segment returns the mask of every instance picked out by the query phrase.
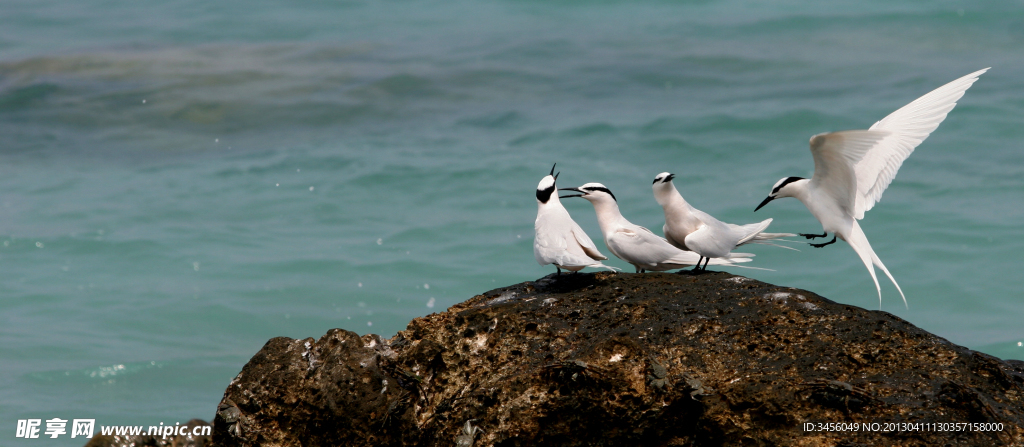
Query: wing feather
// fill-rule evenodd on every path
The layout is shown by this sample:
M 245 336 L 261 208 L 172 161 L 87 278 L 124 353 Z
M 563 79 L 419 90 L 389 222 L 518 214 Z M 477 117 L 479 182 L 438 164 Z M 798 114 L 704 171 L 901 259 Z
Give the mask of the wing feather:
M 607 260 L 608 258 L 599 252 L 595 244 L 578 224 L 573 219 L 571 232 L 586 254 L 594 259 L 601 260 Z
M 685 237 L 686 246 L 702 256 L 717 257 L 727 256 L 737 245 L 735 235 L 730 232 L 727 227 L 724 231 L 718 230 L 704 223 L 695 231 Z
M 857 199 L 857 178 L 854 167 L 870 150 L 889 135 L 888 131 L 872 130 L 852 130 L 818 134 L 810 138 L 810 148 L 814 161 L 815 168 L 811 182 L 824 191 L 848 214 L 853 215 Z
M 628 259 L 628 262 L 645 266 L 652 267 L 665 263 L 674 263 L 694 265 L 700 256 L 695 253 L 681 250 L 671 245 L 664 239 L 643 227 L 635 226 L 636 230 L 622 228 L 613 233 L 606 241 L 610 249 L 624 259 Z
M 904 106 L 872 125 L 869 130 L 887 131 L 891 134 L 872 148 L 855 166 L 857 193 L 853 217 L 860 219 L 880 200 L 884 191 L 892 181 L 903 162 L 939 125 L 954 107 L 956 103 L 981 75 L 990 68 L 985 68 L 959 78 L 932 91 Z

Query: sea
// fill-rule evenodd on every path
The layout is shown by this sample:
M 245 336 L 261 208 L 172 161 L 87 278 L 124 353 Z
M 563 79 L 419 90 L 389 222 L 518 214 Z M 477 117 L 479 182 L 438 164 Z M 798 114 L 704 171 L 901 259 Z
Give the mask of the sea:
M 817 250 L 799 240 L 790 247 L 746 246 L 760 270 L 733 268 L 724 270 L 774 284 L 810 290 L 837 302 L 888 312 L 958 344 L 1002 358 L 1024 359 L 1024 4 L 1018 1 L 858 1 L 376 0 L 212 1 L 4 0 L 0 7 L 0 445 L 85 445 L 83 436 L 45 434 L 48 420 L 94 419 L 96 426 L 182 424 L 193 418 L 212 420 L 225 387 L 271 337 L 318 338 L 333 327 L 391 337 L 414 318 L 440 311 L 487 290 L 543 277 L 556 269 L 536 264 L 532 252 L 536 184 L 557 163 L 560 188 L 598 181 L 613 190 L 625 217 L 660 234 L 664 219 L 650 186 L 657 173 L 669 171 L 687 201 L 724 221 L 742 224 L 773 218 L 769 232 L 821 233 L 820 223 L 795 199 L 778 200 L 753 212 L 778 179 L 813 173 L 807 138 L 821 132 L 864 128 L 927 92 L 970 72 L 991 66 L 904 164 L 879 203 L 860 222 L 875 250 L 904 290 L 908 303 L 880 272 L 881 302 L 865 267 L 845 241 Z M 565 206 L 607 255 L 590 203 L 566 198 Z M 39 439 L 18 438 L 18 421 L 42 419 Z M 632 266 L 613 258 L 609 264 L 632 273 Z

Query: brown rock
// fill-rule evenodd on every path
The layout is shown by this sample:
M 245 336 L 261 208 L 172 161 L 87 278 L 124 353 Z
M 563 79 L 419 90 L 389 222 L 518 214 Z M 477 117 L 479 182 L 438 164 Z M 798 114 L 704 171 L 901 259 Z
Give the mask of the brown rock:
M 490 291 L 440 313 L 417 319 L 390 340 L 336 329 L 316 340 L 271 339 L 227 388 L 215 420 L 214 441 L 218 446 L 411 445 L 423 446 L 656 445 L 1024 445 L 1024 362 L 1007 362 L 948 342 L 888 313 L 834 303 L 811 292 L 780 287 L 724 273 L 569 274 Z M 842 424 L 824 432 L 825 423 Z

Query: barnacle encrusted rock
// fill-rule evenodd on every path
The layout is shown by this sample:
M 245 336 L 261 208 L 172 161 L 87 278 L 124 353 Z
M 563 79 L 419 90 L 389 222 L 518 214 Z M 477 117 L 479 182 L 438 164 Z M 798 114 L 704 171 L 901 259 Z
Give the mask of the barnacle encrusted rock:
M 416 319 L 391 339 L 334 329 L 317 340 L 271 339 L 227 388 L 215 420 L 213 443 L 220 446 L 263 445 L 437 446 L 634 445 L 1024 445 L 1024 362 L 1005 361 L 950 343 L 888 313 L 834 303 L 811 292 L 777 286 L 724 273 L 564 274 L 486 292 L 443 312 Z

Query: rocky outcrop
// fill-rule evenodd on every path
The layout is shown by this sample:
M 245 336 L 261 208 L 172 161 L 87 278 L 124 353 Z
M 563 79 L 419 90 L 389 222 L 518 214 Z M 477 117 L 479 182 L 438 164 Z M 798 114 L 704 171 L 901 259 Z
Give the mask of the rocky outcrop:
M 568 274 L 490 291 L 444 311 L 414 320 L 390 340 L 335 328 L 317 340 L 271 339 L 228 386 L 216 415 L 213 440 L 216 445 L 338 446 L 731 445 L 1024 445 L 1024 362 L 1005 361 L 952 344 L 888 313 L 835 303 L 808 291 L 780 287 L 725 273 Z

